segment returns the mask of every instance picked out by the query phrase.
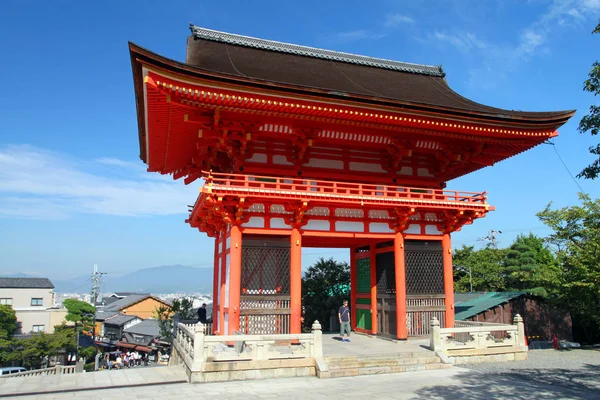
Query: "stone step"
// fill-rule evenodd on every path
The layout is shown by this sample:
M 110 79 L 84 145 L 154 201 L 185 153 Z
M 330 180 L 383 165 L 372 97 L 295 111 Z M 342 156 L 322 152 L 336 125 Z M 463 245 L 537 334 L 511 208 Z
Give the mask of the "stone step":
M 389 367 L 410 365 L 423 364 L 433 364 L 440 363 L 439 357 L 432 356 L 431 357 L 407 358 L 399 358 L 395 359 L 387 358 L 349 360 L 341 362 L 329 362 L 327 359 L 326 362 L 330 370 L 335 369 L 367 368 L 374 367 Z
M 452 368 L 452 365 L 440 363 L 434 363 L 430 364 L 419 364 L 409 365 L 387 366 L 360 368 L 331 369 L 328 372 L 328 377 L 331 378 L 347 377 L 352 376 L 397 373 L 428 370 Z
M 324 359 L 328 362 L 334 363 L 341 362 L 347 362 L 359 360 L 374 359 L 399 359 L 414 358 L 427 357 L 434 356 L 434 353 L 429 351 L 422 351 L 418 352 L 403 352 L 399 353 L 377 354 L 358 355 L 338 356 L 325 356 Z

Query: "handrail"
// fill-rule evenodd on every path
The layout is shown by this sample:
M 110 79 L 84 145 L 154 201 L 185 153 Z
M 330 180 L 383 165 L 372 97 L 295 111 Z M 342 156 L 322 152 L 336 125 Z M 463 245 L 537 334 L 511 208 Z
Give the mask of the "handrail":
M 47 368 L 25 371 L 17 373 L 5 375 L 0 375 L 0 378 L 29 377 L 30 376 L 56 375 L 69 374 L 73 374 L 77 372 L 75 365 L 64 366 L 59 364 L 55 366 Z
M 321 324 L 316 320 L 310 333 L 282 334 L 252 335 L 240 334 L 232 335 L 210 336 L 205 335 L 203 324 L 198 323 L 193 328 L 180 323 L 177 327 L 177 334 L 173 341 L 174 349 L 172 363 L 184 363 L 190 373 L 202 371 L 203 364 L 209 362 L 248 361 L 255 361 L 295 359 L 313 359 L 323 357 Z M 235 343 L 234 349 L 230 347 L 231 343 Z M 285 342 L 297 344 L 284 345 Z
M 273 194 L 285 195 L 296 194 L 301 194 L 308 197 L 329 197 L 375 200 L 389 199 L 415 201 L 438 201 L 460 203 L 468 206 L 483 207 L 487 206 L 487 192 L 471 192 L 415 187 L 399 186 L 318 180 L 311 179 L 268 176 L 260 176 L 236 174 L 216 173 L 203 171 L 206 184 L 203 188 L 203 192 L 210 193 L 214 190 L 239 191 L 257 191 L 264 195 Z

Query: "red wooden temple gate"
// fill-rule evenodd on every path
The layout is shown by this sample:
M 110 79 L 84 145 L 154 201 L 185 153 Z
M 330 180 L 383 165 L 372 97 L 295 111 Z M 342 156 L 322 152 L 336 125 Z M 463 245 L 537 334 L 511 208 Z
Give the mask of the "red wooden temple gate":
M 492 211 L 485 194 L 445 190 L 446 182 L 525 151 L 556 135 L 556 130 L 573 115 L 573 111 L 536 113 L 502 110 L 472 102 L 449 89 L 441 68 L 379 59 L 258 39 L 191 26 L 186 63 L 175 62 L 130 43 L 130 48 L 136 95 L 141 157 L 151 172 L 170 174 L 188 184 L 201 177 L 205 182 L 186 222 L 215 239 L 213 320 L 220 335 L 240 331 L 252 334 L 301 332 L 301 247 L 347 247 L 351 252 L 352 326 L 360 331 L 400 338 L 428 333 L 429 320 L 435 315 L 445 327 L 454 324 L 453 278 L 450 234 Z

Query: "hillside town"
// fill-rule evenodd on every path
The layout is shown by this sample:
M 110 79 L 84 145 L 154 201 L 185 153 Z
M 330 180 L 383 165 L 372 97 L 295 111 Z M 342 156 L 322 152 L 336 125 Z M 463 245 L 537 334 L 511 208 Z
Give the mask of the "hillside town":
M 186 310 L 177 310 L 188 318 L 198 321 L 197 310 L 212 303 L 210 295 L 169 293 L 160 294 L 125 292 L 104 293 L 93 302 L 94 293 L 55 293 L 53 283 L 48 278 L 18 278 L 0 277 L 0 305 L 9 306 L 14 311 L 16 326 L 12 334 L 12 338 L 25 340 L 41 333 L 51 335 L 58 329 L 78 328 L 69 316 L 70 312 L 66 304 L 73 301 L 89 305 L 93 312 L 89 317 L 91 325 L 77 331 L 75 352 L 58 349 L 56 353 L 41 354 L 41 359 L 36 361 L 28 360 L 29 365 L 33 367 L 76 364 L 79 359 L 85 364 L 87 360 L 77 354 L 84 349 L 93 349 L 92 356 L 98 355 L 94 364 L 87 366 L 88 370 L 96 370 L 108 368 L 108 362 L 112 361 L 111 367 L 119 368 L 140 365 L 143 359 L 146 365 L 167 360 L 170 352 L 170 337 L 161 331 L 158 309 L 165 308 L 168 316 L 172 315 L 173 303 L 177 303 L 184 299 L 189 303 Z M 22 365 L 26 359 L 8 361 L 5 353 L 2 360 L 3 367 L 8 367 L 12 364 Z M 209 324 L 211 319 L 211 307 L 208 307 L 203 322 Z M 123 353 L 129 357 L 132 352 L 136 355 L 133 363 L 129 364 L 129 358 L 123 358 Z

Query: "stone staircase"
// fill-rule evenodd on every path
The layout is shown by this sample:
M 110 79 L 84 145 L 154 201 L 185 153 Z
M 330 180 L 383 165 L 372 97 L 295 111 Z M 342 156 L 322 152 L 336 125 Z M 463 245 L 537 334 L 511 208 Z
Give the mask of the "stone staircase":
M 325 368 L 320 368 L 317 364 L 317 376 L 321 378 L 331 378 L 392 373 L 452 368 L 452 365 L 442 363 L 440 359 L 432 352 L 410 352 L 370 355 L 334 356 L 324 357 Z

